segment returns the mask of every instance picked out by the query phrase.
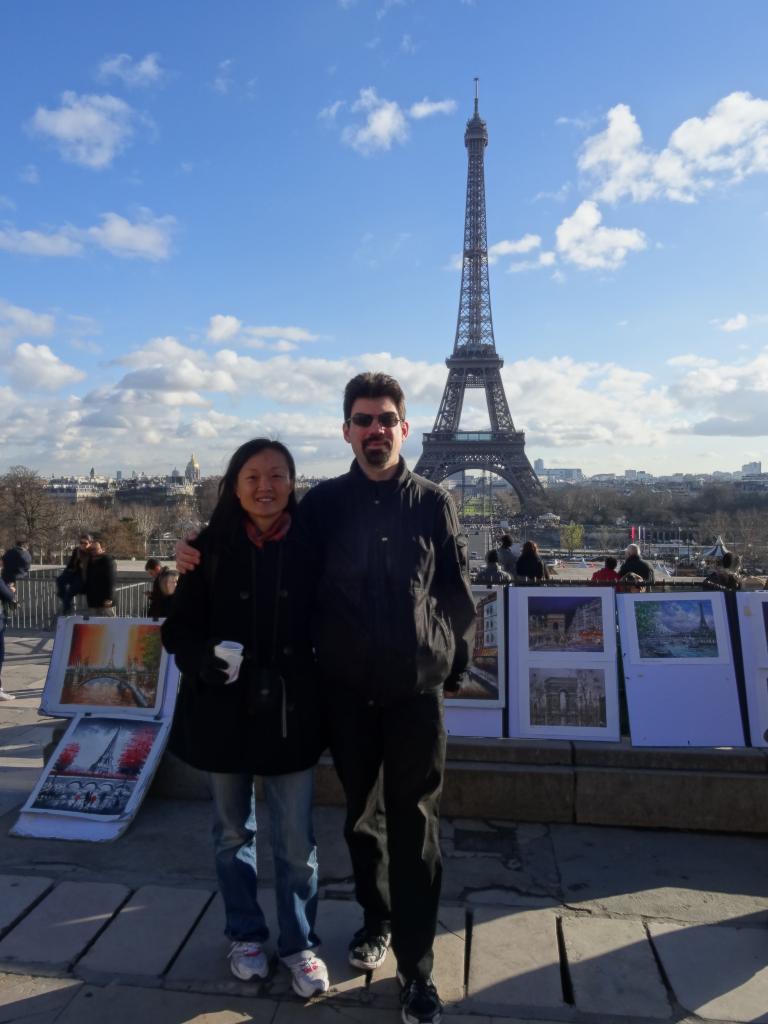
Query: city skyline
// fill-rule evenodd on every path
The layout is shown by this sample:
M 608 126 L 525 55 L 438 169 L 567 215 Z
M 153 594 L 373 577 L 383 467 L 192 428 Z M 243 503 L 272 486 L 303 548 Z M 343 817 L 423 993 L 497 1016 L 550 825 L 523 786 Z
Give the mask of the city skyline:
M 5 145 L 0 156 L 0 394 L 4 443 L 0 471 L 21 463 L 48 476 L 106 465 L 130 475 L 139 449 L 144 473 L 168 473 L 195 452 L 205 475 L 220 474 L 230 453 L 250 435 L 276 435 L 291 447 L 304 476 L 329 476 L 344 470 L 353 457 L 341 438 L 341 392 L 348 377 L 366 368 L 394 373 L 407 389 L 411 431 L 403 453 L 413 467 L 438 409 L 456 322 L 466 166 L 463 132 L 472 109 L 474 75 L 480 76 L 480 110 L 491 136 L 485 159 L 491 287 L 496 342 L 512 418 L 526 433 L 526 452 L 549 467 L 579 466 L 587 476 L 638 467 L 655 476 L 710 473 L 768 460 L 768 309 L 764 297 L 768 203 L 768 80 L 762 44 L 768 9 L 756 0 L 739 5 L 650 2 L 639 9 L 600 0 L 573 6 L 480 0 L 304 0 L 291 7 L 234 3 L 181 16 L 175 5 L 110 9 L 97 23 L 84 0 L 38 12 L 15 2 L 0 74 L 7 100 L 0 115 Z M 462 428 L 485 428 L 488 414 L 482 401 L 467 403 Z

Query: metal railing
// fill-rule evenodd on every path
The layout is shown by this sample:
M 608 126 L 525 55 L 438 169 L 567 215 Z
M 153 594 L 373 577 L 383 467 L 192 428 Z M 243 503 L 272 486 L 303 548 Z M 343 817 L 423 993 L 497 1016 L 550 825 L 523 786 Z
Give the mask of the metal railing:
M 7 628 L 9 632 L 53 632 L 56 628 L 56 623 L 61 611 L 61 604 L 57 596 L 56 583 L 57 572 L 45 572 L 17 581 L 17 606 L 9 612 Z M 148 587 L 146 582 L 118 583 L 114 594 L 114 605 L 117 617 L 143 617 L 147 614 L 146 592 Z M 84 595 L 78 595 L 74 602 L 74 614 L 86 614 L 87 607 Z

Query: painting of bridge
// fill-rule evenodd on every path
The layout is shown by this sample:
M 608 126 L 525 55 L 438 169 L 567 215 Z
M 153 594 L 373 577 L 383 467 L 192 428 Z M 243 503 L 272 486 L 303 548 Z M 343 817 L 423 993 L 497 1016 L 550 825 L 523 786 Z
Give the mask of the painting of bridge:
M 102 817 L 117 816 L 123 813 L 136 787 L 141 783 L 161 727 L 159 722 L 131 720 L 80 718 L 65 734 L 49 763 L 50 767 L 43 773 L 28 805 L 31 810 Z
M 716 659 L 720 656 L 712 599 L 676 600 L 660 600 L 637 601 L 634 606 L 639 656 L 644 659 Z
M 101 623 L 77 623 L 73 625 L 67 652 L 59 703 L 64 707 L 73 706 L 143 709 L 154 710 L 158 705 L 161 674 L 162 648 L 159 624 L 131 624 L 124 620 L 114 619 Z

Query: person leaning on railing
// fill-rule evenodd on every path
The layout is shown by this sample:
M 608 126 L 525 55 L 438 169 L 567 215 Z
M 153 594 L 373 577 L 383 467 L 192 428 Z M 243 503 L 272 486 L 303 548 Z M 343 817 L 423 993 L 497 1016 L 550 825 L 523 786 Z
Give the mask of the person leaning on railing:
M 8 611 L 10 607 L 15 606 L 16 589 L 14 584 L 5 582 L 0 572 L 0 699 L 6 701 L 14 700 L 15 696 L 4 689 L 2 683 L 2 669 L 5 651 L 4 642 L 5 629 L 8 621 Z M 5 567 L 0 557 L 0 571 Z
M 528 540 L 523 545 L 521 554 L 516 563 L 515 574 L 517 582 L 542 582 L 549 579 L 549 573 L 538 553 L 538 548 L 534 541 Z

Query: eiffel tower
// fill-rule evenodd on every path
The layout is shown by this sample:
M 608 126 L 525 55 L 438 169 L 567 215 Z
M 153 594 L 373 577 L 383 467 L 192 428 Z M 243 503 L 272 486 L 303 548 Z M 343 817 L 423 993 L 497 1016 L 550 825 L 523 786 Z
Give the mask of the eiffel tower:
M 492 472 L 505 480 L 513 487 L 523 509 L 544 491 L 525 453 L 525 433 L 514 428 L 500 373 L 503 362 L 496 351 L 491 311 L 488 265 L 484 173 L 484 149 L 488 142 L 487 125 L 479 116 L 478 78 L 475 78 L 474 116 L 466 123 L 465 144 L 468 151 L 468 168 L 461 292 L 454 348 L 446 362 L 449 374 L 432 432 L 423 435 L 423 452 L 415 468 L 416 473 L 436 482 L 465 469 L 480 469 Z M 469 388 L 484 388 L 490 420 L 490 431 L 459 431 L 465 391 Z

